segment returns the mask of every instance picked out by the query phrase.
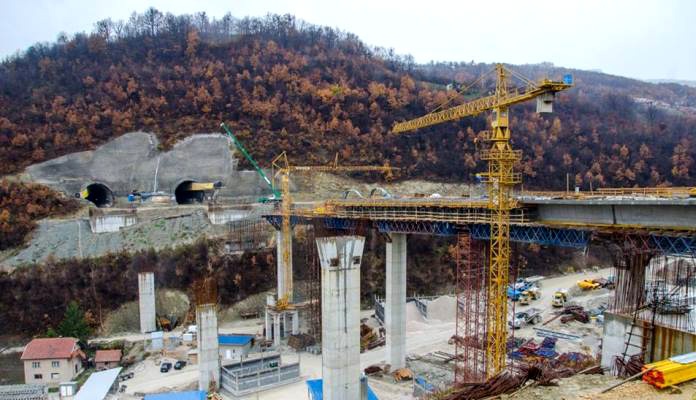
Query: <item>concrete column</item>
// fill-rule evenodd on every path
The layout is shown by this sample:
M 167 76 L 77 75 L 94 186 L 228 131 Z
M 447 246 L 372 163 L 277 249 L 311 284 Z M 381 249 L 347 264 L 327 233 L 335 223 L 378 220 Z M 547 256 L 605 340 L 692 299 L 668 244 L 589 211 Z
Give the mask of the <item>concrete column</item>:
M 386 286 L 385 309 L 386 353 L 386 360 L 391 366 L 392 370 L 405 367 L 406 349 L 406 283 L 407 261 L 407 249 L 406 234 L 391 233 L 391 242 L 386 244 Z
M 154 274 L 153 272 L 142 272 L 138 274 L 139 303 L 140 323 L 141 333 L 146 333 L 156 331 L 156 316 L 155 297 Z
M 204 304 L 196 307 L 197 334 L 198 352 L 199 390 L 203 390 L 208 391 L 211 381 L 215 381 L 215 387 L 219 389 L 220 383 L 220 366 L 217 317 L 215 304 Z
M 277 347 L 280 346 L 280 336 L 281 338 L 280 330 L 281 332 L 280 323 L 280 315 L 274 313 L 273 318 L 274 322 L 273 337 L 273 345 Z
M 290 324 L 288 324 L 288 314 L 289 313 L 285 312 L 283 314 L 283 337 L 287 337 L 290 331 Z
M 292 239 L 291 235 L 288 235 L 288 244 L 284 239 L 281 231 L 276 231 L 277 251 L 277 295 L 278 299 L 287 294 L 289 303 L 293 301 L 293 287 L 292 264 Z M 285 251 L 287 251 L 287 257 L 284 256 Z
M 265 337 L 268 341 L 272 339 L 272 331 L 270 317 L 268 309 L 266 307 L 265 312 Z
M 322 302 L 322 356 L 323 398 L 327 400 L 352 400 L 360 398 L 360 266 L 365 237 L 355 236 L 316 238 L 321 266 Z
M 292 314 L 292 334 L 295 335 L 299 334 L 299 313 L 300 312 L 296 311 Z

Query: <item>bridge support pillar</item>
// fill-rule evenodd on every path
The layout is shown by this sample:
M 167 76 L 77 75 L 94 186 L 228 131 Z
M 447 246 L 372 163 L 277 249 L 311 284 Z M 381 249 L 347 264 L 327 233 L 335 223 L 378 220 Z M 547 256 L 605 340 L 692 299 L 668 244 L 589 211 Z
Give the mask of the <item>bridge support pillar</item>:
M 273 331 L 273 344 L 276 348 L 280 346 L 281 332 L 280 315 L 276 313 L 274 314 L 273 315 L 273 322 L 274 326 Z
M 296 311 L 292 313 L 292 334 L 295 335 L 299 334 L 299 313 L 300 312 Z
M 268 340 L 272 340 L 273 336 L 272 333 L 271 320 L 271 316 L 269 313 L 268 309 L 265 309 L 265 339 Z
M 405 367 L 406 349 L 406 300 L 407 246 L 406 234 L 391 233 L 391 242 L 386 243 L 386 286 L 385 309 L 386 351 L 386 360 L 391 366 L 392 370 Z
M 155 297 L 154 272 L 140 272 L 138 276 L 139 302 L 140 324 L 141 333 L 156 332 L 156 314 Z
M 287 240 L 285 240 L 281 231 L 277 231 L 276 235 L 277 251 L 277 296 L 279 300 L 284 296 L 288 296 L 287 300 L 291 303 L 293 302 L 292 248 L 292 239 L 290 235 L 287 236 Z
M 360 267 L 365 238 L 358 236 L 340 236 L 316 239 L 321 267 L 322 301 L 322 355 L 323 395 L 325 400 L 351 400 L 360 398 Z
M 217 317 L 215 304 L 203 304 L 196 307 L 197 335 L 198 352 L 199 390 L 208 391 L 212 382 L 217 390 L 220 386 L 220 366 Z

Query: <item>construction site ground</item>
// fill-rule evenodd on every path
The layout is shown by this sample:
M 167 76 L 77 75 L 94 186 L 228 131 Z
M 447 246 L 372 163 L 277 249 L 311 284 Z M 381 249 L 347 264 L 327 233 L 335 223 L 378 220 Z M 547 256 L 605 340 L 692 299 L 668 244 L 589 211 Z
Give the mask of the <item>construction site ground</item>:
M 438 320 L 425 319 L 409 305 L 407 309 L 407 343 L 408 365 L 414 372 L 437 386 L 445 387 L 453 379 L 453 363 L 446 363 L 431 355 L 438 351 L 454 354 L 454 346 L 447 343 L 455 330 L 455 316 Z M 600 269 L 542 280 L 542 297 L 528 306 L 515 306 L 516 311 L 531 307 L 541 308 L 544 322 L 553 317 L 555 309 L 551 307 L 551 299 L 555 290 L 568 289 L 572 294 L 569 301 L 592 309 L 609 299 L 610 293 L 607 289 L 584 292 L 575 289 L 578 280 L 610 275 L 610 269 Z M 180 371 L 160 372 L 154 357 L 134 366 L 135 377 L 127 382 L 127 393 L 150 393 L 165 390 L 180 390 L 195 386 L 197 378 L 196 366 L 188 366 Z M 277 400 L 306 398 L 307 390 L 304 380 L 321 377 L 321 355 L 315 355 L 304 352 L 298 353 L 286 346 L 282 346 L 283 362 L 300 361 L 303 381 L 251 395 L 245 399 L 257 399 Z M 568 383 L 558 388 L 537 387 L 524 389 L 518 396 L 533 396 L 545 399 L 568 398 L 582 398 L 568 396 L 590 394 L 592 390 L 609 386 L 616 378 L 605 376 L 567 378 Z M 576 322 L 565 324 L 556 319 L 544 327 L 548 329 L 581 335 L 582 339 L 578 342 L 558 341 L 557 352 L 574 351 L 597 353 L 602 326 L 596 323 L 583 324 Z M 369 383 L 381 400 L 412 399 L 413 381 L 396 383 L 391 376 L 386 374 L 381 377 L 372 376 Z M 238 333 L 261 334 L 263 327 L 263 319 L 235 319 L 221 322 L 220 333 Z M 385 347 L 379 347 L 361 354 L 361 370 L 374 364 L 383 365 L 385 361 Z M 515 331 L 516 337 L 542 339 L 535 337 L 533 327 L 529 326 Z M 363 318 L 369 318 L 373 315 L 373 310 L 363 310 Z M 143 335 L 129 335 L 120 337 L 135 340 Z M 566 386 L 574 388 L 566 394 Z M 648 385 L 638 382 L 639 386 Z M 370 324 L 376 324 L 373 319 Z M 437 309 L 430 312 L 437 313 Z
M 456 323 L 454 313 L 448 319 L 442 311 L 449 310 L 448 300 L 435 302 L 443 310 L 430 309 L 431 315 L 438 315 L 441 319 L 425 319 L 411 302 L 407 307 L 407 365 L 415 374 L 440 387 L 446 387 L 453 379 L 453 362 L 445 362 L 432 354 L 439 352 L 454 354 L 454 345 L 447 343 L 455 331 Z M 605 394 L 597 394 L 601 390 L 620 381 L 616 377 L 605 375 L 578 375 L 559 381 L 559 385 L 545 387 L 530 385 L 511 395 L 505 395 L 500 398 L 527 400 L 550 399 L 622 399 L 628 396 L 637 399 L 641 398 L 692 399 L 696 390 L 696 382 L 680 385 L 681 394 L 668 390 L 660 391 L 641 381 L 630 382 Z M 182 345 L 165 353 L 155 352 L 128 369 L 136 373 L 133 378 L 123 382 L 127 387 L 125 393 L 120 394 L 120 398 L 135 399 L 145 393 L 193 389 L 197 387 L 198 371 L 195 365 L 188 365 L 181 370 L 170 370 L 167 374 L 159 371 L 159 362 L 185 359 L 190 346 Z M 542 297 L 528 306 L 515 305 L 516 312 L 533 306 L 542 309 L 543 321 L 549 321 L 558 309 L 551 307 L 551 299 L 556 290 L 567 289 L 571 294 L 569 302 L 591 309 L 608 302 L 611 292 L 605 289 L 582 291 L 577 288 L 577 282 L 582 279 L 609 276 L 611 269 L 589 269 L 583 272 L 541 280 Z M 243 397 L 247 400 L 270 400 L 307 399 L 307 389 L 304 380 L 322 378 L 322 356 L 303 352 L 297 352 L 284 344 L 280 349 L 284 363 L 300 362 L 302 381 Z M 543 327 L 547 329 L 582 336 L 579 341 L 558 340 L 556 349 L 559 353 L 573 351 L 598 354 L 602 325 L 594 321 L 584 324 L 578 322 L 562 323 L 557 318 Z M 381 400 L 396 400 L 413 399 L 413 381 L 395 382 L 392 375 L 370 376 L 370 386 Z M 229 310 L 220 310 L 220 333 L 241 333 L 261 335 L 263 331 L 263 318 L 240 319 L 233 308 Z M 373 365 L 385 365 L 385 350 L 383 346 L 361 353 L 360 369 Z M 527 326 L 514 332 L 514 336 L 541 341 L 541 337 L 535 336 L 534 326 Z M 97 340 L 104 341 L 122 339 L 136 342 L 145 339 L 142 334 L 134 333 L 112 336 Z M 377 323 L 372 317 L 374 310 L 362 310 L 362 317 L 368 319 L 368 324 L 376 327 Z M 259 302 L 265 296 L 261 294 L 245 302 L 245 307 Z M 167 332 L 164 336 L 179 335 L 182 332 Z

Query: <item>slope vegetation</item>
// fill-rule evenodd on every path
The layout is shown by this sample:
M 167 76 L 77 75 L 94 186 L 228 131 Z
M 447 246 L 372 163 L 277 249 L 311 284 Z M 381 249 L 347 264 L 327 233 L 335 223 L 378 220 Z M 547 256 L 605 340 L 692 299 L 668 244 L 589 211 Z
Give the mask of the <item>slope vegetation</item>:
M 157 133 L 165 147 L 194 132 L 216 131 L 220 121 L 229 121 L 263 164 L 284 149 L 293 159 L 308 162 L 326 162 L 337 151 L 347 163 L 381 163 L 387 160 L 404 168 L 403 176 L 447 180 L 467 180 L 484 167 L 476 152 L 487 123 L 485 115 L 426 129 L 418 135 L 390 135 L 389 128 L 396 121 L 421 115 L 452 98 L 454 103 L 489 92 L 491 80 L 460 94 L 446 88 L 471 81 L 491 65 L 468 63 L 414 64 L 411 58 L 395 55 L 390 51 L 366 46 L 355 35 L 305 23 L 290 16 L 270 15 L 261 19 L 236 19 L 230 16 L 211 21 L 205 14 L 172 16 L 151 9 L 142 15 L 133 15 L 128 22 L 99 21 L 93 33 L 61 38 L 54 44 L 38 44 L 0 65 L 0 173 L 12 173 L 27 165 L 78 150 L 90 148 L 122 133 L 138 129 Z M 514 144 L 526 154 L 519 166 L 529 187 L 565 188 L 566 174 L 572 175 L 579 186 L 683 185 L 693 184 L 696 89 L 674 84 L 653 84 L 597 73 L 577 71 L 577 87 L 559 95 L 555 114 L 537 115 L 531 104 L 515 107 L 513 117 Z M 567 72 L 549 65 L 519 66 L 519 71 L 535 78 Z

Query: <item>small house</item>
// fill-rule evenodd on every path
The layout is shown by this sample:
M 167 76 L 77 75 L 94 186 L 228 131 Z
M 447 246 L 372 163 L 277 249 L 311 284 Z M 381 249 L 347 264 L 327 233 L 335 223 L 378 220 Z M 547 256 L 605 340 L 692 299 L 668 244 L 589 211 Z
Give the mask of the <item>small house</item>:
M 26 345 L 21 357 L 24 364 L 25 379 L 25 383 L 30 384 L 43 384 L 56 387 L 60 382 L 71 381 L 83 371 L 83 361 L 86 357 L 79 347 L 77 338 L 44 338 L 34 339 Z
M 122 356 L 121 350 L 117 349 L 115 350 L 97 350 L 95 356 L 95 369 L 98 371 L 119 367 Z
M 250 335 L 219 335 L 219 346 L 220 356 L 223 362 L 229 360 L 238 360 L 249 353 L 254 344 L 254 336 Z

